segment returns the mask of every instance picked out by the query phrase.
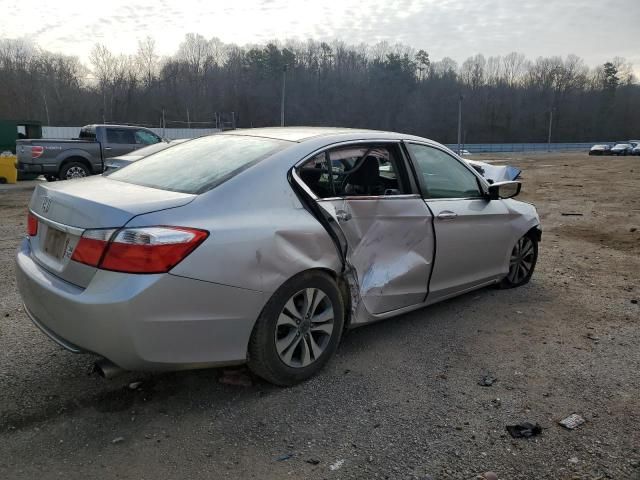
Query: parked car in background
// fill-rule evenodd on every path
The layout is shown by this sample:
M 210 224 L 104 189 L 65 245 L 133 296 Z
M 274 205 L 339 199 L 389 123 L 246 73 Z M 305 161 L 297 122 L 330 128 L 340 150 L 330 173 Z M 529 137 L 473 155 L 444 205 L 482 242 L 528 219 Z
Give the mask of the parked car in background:
M 111 172 L 128 165 L 152 154 L 161 151 L 189 140 L 190 139 L 175 139 L 177 140 L 163 141 L 139 149 L 124 155 L 122 155 L 105 160 L 105 167 L 104 169 L 105 173 Z
M 49 180 L 78 178 L 103 172 L 105 159 L 125 154 L 143 147 L 161 142 L 162 138 L 149 129 L 142 127 L 119 125 L 88 125 L 81 128 L 78 139 L 21 139 L 16 141 L 17 165 L 18 171 L 27 174 L 34 174 L 43 175 Z
M 632 153 L 632 155 L 640 155 L 640 142 L 633 148 Z
M 592 146 L 589 152 L 589 155 L 610 155 L 611 153 L 611 146 L 607 144 L 599 144 Z
M 612 147 L 609 154 L 618 156 L 623 155 L 629 155 L 631 154 L 634 147 L 631 143 L 618 143 Z
M 107 175 L 75 181 L 36 185 L 29 207 L 27 233 L 17 253 L 17 282 L 28 316 L 52 339 L 72 352 L 91 352 L 106 358 L 97 365 L 105 373 L 119 370 L 170 370 L 247 363 L 256 374 L 277 385 L 291 385 L 314 375 L 333 356 L 344 330 L 392 317 L 486 286 L 517 287 L 528 283 L 535 269 L 541 232 L 539 218 L 534 205 L 514 200 L 522 185 L 518 182 L 490 183 L 448 148 L 424 138 L 396 133 L 325 128 L 267 128 L 219 133 L 179 144 Z

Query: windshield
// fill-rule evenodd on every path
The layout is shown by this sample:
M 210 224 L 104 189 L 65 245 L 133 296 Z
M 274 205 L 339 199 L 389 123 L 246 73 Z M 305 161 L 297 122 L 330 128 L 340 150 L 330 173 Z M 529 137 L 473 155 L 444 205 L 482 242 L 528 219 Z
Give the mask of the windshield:
M 626 148 L 630 146 L 630 144 L 622 143 L 620 144 L 616 144 L 615 147 L 624 148 Z
M 291 142 L 267 138 L 236 135 L 223 135 L 219 134 L 200 138 L 174 146 L 142 159 L 108 176 L 112 179 L 154 188 L 193 194 L 198 194 L 211 189 L 272 154 L 287 147 Z

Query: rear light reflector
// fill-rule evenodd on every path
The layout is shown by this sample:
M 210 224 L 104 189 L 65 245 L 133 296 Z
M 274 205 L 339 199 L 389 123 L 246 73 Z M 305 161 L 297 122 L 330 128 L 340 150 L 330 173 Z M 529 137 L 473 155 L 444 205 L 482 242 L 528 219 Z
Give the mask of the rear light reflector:
M 44 147 L 42 146 L 32 146 L 31 149 L 31 153 L 32 159 L 34 159 L 38 158 L 42 155 L 44 151 Z
M 167 272 L 181 261 L 208 237 L 208 232 L 196 229 L 177 227 L 160 226 L 156 227 L 128 228 L 118 231 L 114 238 L 115 230 L 86 230 L 73 253 L 72 259 L 90 265 L 103 269 L 129 273 L 163 273 Z
M 27 234 L 32 237 L 37 235 L 38 227 L 38 221 L 36 216 L 30 212 L 28 213 L 27 226 Z

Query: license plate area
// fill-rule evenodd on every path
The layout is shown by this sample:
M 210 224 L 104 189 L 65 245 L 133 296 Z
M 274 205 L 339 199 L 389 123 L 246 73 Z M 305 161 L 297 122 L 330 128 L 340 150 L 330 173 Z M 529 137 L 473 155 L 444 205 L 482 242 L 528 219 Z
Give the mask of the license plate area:
M 68 247 L 69 241 L 67 233 L 50 227 L 47 230 L 43 248 L 44 252 L 57 260 L 62 260 Z

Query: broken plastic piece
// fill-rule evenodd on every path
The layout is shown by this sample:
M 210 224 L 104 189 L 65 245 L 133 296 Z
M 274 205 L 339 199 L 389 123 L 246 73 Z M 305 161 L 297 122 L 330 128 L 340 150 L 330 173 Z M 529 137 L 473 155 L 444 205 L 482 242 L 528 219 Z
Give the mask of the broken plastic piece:
M 528 422 L 524 422 L 516 425 L 511 425 L 505 426 L 510 435 L 514 438 L 529 438 L 538 435 L 542 433 L 542 429 L 540 425 L 536 423 L 535 425 Z
M 570 415 L 557 423 L 568 429 L 572 430 L 586 422 L 585 419 L 579 415 L 574 413 Z

